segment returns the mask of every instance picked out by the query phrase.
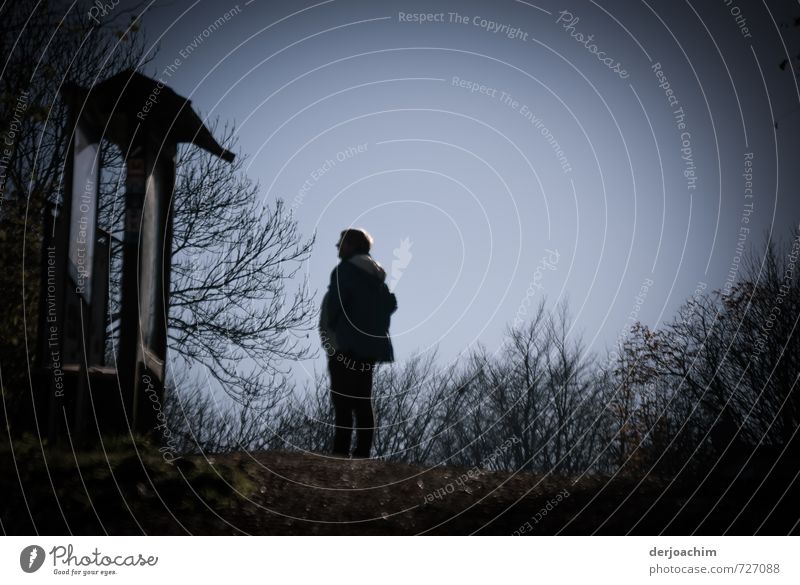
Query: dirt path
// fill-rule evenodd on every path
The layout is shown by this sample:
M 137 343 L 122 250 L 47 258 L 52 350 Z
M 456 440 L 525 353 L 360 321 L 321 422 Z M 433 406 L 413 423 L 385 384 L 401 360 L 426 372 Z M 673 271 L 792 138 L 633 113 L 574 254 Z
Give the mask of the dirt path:
M 428 468 L 378 460 L 341 460 L 318 454 L 278 451 L 183 457 L 174 465 L 167 464 L 156 450 L 125 447 L 114 451 L 74 453 L 57 449 L 45 454 L 36 441 L 0 449 L 0 489 L 5 496 L 0 503 L 0 525 L 6 534 L 285 534 L 409 535 L 428 534 L 694 534 L 788 534 L 798 522 L 796 470 L 769 477 L 752 477 L 734 482 L 729 476 L 700 483 L 696 477 L 673 483 L 630 479 L 574 478 L 447 467 Z
M 244 509 L 238 528 L 250 534 L 557 534 L 623 534 L 628 533 L 657 534 L 663 531 L 678 534 L 723 532 L 742 508 L 741 499 L 754 493 L 751 485 L 729 491 L 731 497 L 721 500 L 702 492 L 690 500 L 686 486 L 666 491 L 666 484 L 653 481 L 615 480 L 585 479 L 575 484 L 571 478 L 535 475 L 527 473 L 487 472 L 451 467 L 428 468 L 373 460 L 338 460 L 315 454 L 272 452 L 228 455 L 232 464 L 242 467 L 259 488 Z M 771 510 L 764 500 L 738 519 L 731 532 L 751 533 Z M 774 513 L 772 525 L 780 533 L 786 533 L 791 525 L 783 525 Z M 708 514 L 717 501 L 717 512 Z

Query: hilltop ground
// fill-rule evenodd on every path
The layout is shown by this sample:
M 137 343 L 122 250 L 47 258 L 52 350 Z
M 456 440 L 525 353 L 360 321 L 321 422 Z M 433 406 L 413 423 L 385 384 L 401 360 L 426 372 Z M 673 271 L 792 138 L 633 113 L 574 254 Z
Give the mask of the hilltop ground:
M 182 458 L 174 465 L 166 465 L 154 449 L 109 450 L 105 453 L 49 452 L 46 465 L 38 443 L 28 443 L 0 448 L 1 527 L 6 534 L 440 534 L 660 534 L 784 534 L 798 531 L 797 490 L 794 472 L 771 477 L 759 488 L 764 478 L 752 478 L 731 483 L 730 479 L 708 481 L 692 497 L 697 485 L 618 478 L 571 478 L 507 472 L 485 472 L 452 467 L 429 468 L 375 460 L 338 460 L 315 454 L 275 451 Z

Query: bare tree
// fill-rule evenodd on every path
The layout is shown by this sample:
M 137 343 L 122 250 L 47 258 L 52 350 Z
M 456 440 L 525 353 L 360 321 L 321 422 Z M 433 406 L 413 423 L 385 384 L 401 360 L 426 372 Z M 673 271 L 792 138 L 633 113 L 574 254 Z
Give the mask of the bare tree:
M 312 330 L 315 307 L 305 279 L 295 287 L 289 285 L 313 248 L 314 237 L 304 240 L 298 232 L 294 217 L 287 213 L 282 199 L 259 203 L 259 186 L 243 174 L 244 157 L 240 157 L 231 165 L 195 148 L 183 148 L 179 160 L 173 209 L 175 213 L 169 331 L 171 346 L 188 368 L 201 363 L 218 382 L 221 388 L 240 403 L 266 410 L 275 405 L 280 396 L 278 389 L 290 389 L 282 362 L 308 356 L 305 332 Z M 225 128 L 221 138 L 224 145 L 233 143 L 234 129 Z
M 738 461 L 746 460 L 757 450 L 769 449 L 775 455 L 794 442 L 800 421 L 800 400 L 796 388 L 800 367 L 800 345 L 796 328 L 800 314 L 800 272 L 796 266 L 800 251 L 800 232 L 795 230 L 788 245 L 766 241 L 761 255 L 752 249 L 744 255 L 739 270 L 739 280 L 729 288 L 698 296 L 682 306 L 675 317 L 657 332 L 640 325 L 636 327 L 616 370 L 617 382 L 631 391 L 630 424 L 636 431 L 622 450 L 628 458 L 638 451 L 640 468 L 652 470 L 657 463 L 662 473 L 670 474 L 679 469 L 701 465 L 723 454 Z
M 450 394 L 461 397 L 457 407 L 453 410 L 436 452 L 437 459 L 467 465 L 479 465 L 495 469 L 520 469 L 563 472 L 588 469 L 597 464 L 598 456 L 606 442 L 607 425 L 601 388 L 595 382 L 592 367 L 592 356 L 587 353 L 579 340 L 570 337 L 568 306 L 563 301 L 554 313 L 548 312 L 544 298 L 528 322 L 508 328 L 505 341 L 495 356 L 480 346 L 469 355 L 461 377 Z

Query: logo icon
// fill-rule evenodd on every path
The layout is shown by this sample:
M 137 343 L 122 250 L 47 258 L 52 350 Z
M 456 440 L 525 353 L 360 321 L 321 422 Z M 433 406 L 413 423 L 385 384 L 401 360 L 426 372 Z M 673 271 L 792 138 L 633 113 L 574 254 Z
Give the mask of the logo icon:
M 41 568 L 45 560 L 45 552 L 43 548 L 37 545 L 29 545 L 23 549 L 20 555 L 20 565 L 23 571 L 27 573 L 32 573 Z
M 412 243 L 409 236 L 400 241 L 400 246 L 392 251 L 394 258 L 391 265 L 391 279 L 388 287 L 391 293 L 394 291 L 404 271 L 408 266 L 413 256 L 411 249 L 413 242 Z

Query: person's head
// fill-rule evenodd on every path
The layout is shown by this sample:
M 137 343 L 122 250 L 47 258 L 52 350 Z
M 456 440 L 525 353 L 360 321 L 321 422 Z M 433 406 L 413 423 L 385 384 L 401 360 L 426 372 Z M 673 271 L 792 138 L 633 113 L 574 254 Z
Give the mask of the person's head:
M 361 228 L 348 228 L 341 232 L 339 240 L 336 244 L 338 251 L 338 257 L 344 259 L 355 254 L 364 254 L 369 253 L 374 240 L 370 234 Z

